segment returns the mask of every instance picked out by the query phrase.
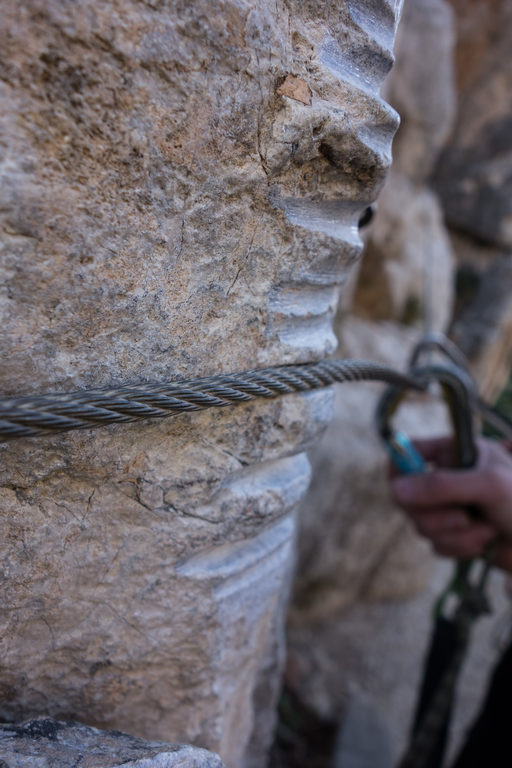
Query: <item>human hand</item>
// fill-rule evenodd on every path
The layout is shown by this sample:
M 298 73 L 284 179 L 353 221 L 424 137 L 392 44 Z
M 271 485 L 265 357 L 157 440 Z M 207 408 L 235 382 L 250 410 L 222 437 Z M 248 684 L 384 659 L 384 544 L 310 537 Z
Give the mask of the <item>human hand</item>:
M 477 441 L 478 457 L 475 467 L 470 469 L 454 469 L 454 442 L 450 437 L 417 442 L 416 446 L 433 469 L 427 473 L 395 477 L 392 481 L 392 494 L 397 504 L 405 510 L 414 523 L 418 531 L 429 539 L 438 554 L 459 559 L 468 559 L 482 555 L 491 542 L 496 541 L 494 564 L 506 571 L 512 572 L 512 457 L 503 446 L 496 441 L 481 439 Z M 481 516 L 475 519 L 468 511 L 470 507 L 477 507 Z

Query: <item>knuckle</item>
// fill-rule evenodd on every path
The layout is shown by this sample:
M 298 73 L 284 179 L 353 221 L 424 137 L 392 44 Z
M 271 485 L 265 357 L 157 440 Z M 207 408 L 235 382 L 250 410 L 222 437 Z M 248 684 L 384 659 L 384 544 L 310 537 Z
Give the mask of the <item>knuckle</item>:
M 501 501 L 507 499 L 512 499 L 512 489 L 511 485 L 510 474 L 501 467 L 489 467 L 485 472 L 483 480 L 487 485 L 493 496 L 496 501 Z
M 440 473 L 433 472 L 429 478 L 428 486 L 426 483 L 426 490 L 429 496 L 437 501 L 444 499 L 448 491 L 448 484 L 445 477 Z

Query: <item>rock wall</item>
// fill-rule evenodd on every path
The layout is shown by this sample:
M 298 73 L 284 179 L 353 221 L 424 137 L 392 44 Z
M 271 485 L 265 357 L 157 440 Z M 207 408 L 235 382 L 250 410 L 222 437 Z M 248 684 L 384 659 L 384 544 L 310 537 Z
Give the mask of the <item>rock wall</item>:
M 468 4 L 452 0 L 457 20 L 458 37 L 455 58 L 458 87 L 458 109 L 454 129 L 438 163 L 434 181 L 440 195 L 457 257 L 462 293 L 459 311 L 454 319 L 452 333 L 456 341 L 471 359 L 485 395 L 493 400 L 508 380 L 512 358 L 512 308 L 509 298 L 511 285 L 510 260 L 512 249 L 512 135 L 509 105 L 512 91 L 511 47 L 512 43 L 512 5 L 505 0 L 487 3 L 482 0 L 473 0 Z
M 338 316 L 339 356 L 365 356 L 405 369 L 412 345 L 419 335 L 418 326 L 423 310 L 423 264 L 429 262 L 435 271 L 436 299 L 432 309 L 435 330 L 446 330 L 452 301 L 453 254 L 441 219 L 438 200 L 425 183 L 434 166 L 442 138 L 447 136 L 453 113 L 454 97 L 452 77 L 452 14 L 444 0 L 435 3 L 412 0 L 405 5 L 397 46 L 397 64 L 386 84 L 386 92 L 401 104 L 401 125 L 394 144 L 394 164 L 379 199 L 377 213 L 368 228 L 364 258 L 348 301 Z M 388 498 L 385 453 L 376 438 L 373 416 L 378 389 L 366 386 L 352 392 L 339 389 L 334 418 L 321 445 L 313 451 L 314 480 L 303 506 L 296 596 L 292 614 L 291 647 L 296 625 L 301 634 L 311 621 L 311 633 L 317 621 L 337 622 L 340 611 L 369 596 L 376 599 L 407 597 L 416 592 L 427 579 L 429 557 L 400 514 L 393 509 Z M 415 435 L 424 430 L 425 420 L 430 426 L 443 424 L 443 412 L 434 405 L 410 411 L 408 427 Z M 435 42 L 434 66 L 429 70 L 426 49 Z M 326 709 L 333 713 L 334 703 Z
M 390 64 L 399 1 L 348 0 L 333 4 L 239 0 L 211 3 L 31 0 L 23 5 L 12 0 L 5 5 L 1 32 L 0 140 L 5 150 L 1 168 L 2 278 L 2 392 L 21 394 L 162 380 L 317 359 L 335 350 L 332 326 L 338 290 L 361 251 L 356 222 L 377 194 L 387 171 L 397 115 L 377 93 Z M 143 738 L 186 741 L 218 751 L 229 766 L 263 765 L 271 733 L 283 654 L 283 622 L 293 557 L 294 511 L 308 485 L 310 470 L 305 452 L 330 418 L 332 393 L 322 392 L 215 412 L 0 445 L 2 517 L 6 529 L 0 544 L 5 610 L 1 620 L 0 717 L 9 721 L 43 714 L 123 730 Z
M 206 750 L 185 745 L 146 741 L 115 731 L 104 732 L 79 724 L 55 720 L 51 718 L 39 718 L 15 725 L 0 726 L 0 764 L 9 768 L 57 768 L 67 768 L 81 764 L 91 768 L 225 768 L 218 756 Z
M 404 368 L 414 342 L 423 333 L 425 315 L 430 330 L 449 331 L 472 360 L 482 391 L 489 397 L 501 387 L 511 367 L 511 301 L 512 277 L 507 237 L 511 203 L 507 193 L 511 133 L 505 129 L 511 91 L 510 3 L 406 0 L 397 38 L 396 62 L 382 92 L 401 115 L 401 124 L 393 145 L 393 164 L 370 224 L 364 229 L 365 249 L 362 262 L 344 291 L 336 324 L 340 356 L 362 355 Z M 312 450 L 313 484 L 302 506 L 296 587 L 289 622 L 288 689 L 325 722 L 351 722 L 353 709 L 368 707 L 390 735 L 394 760 L 405 744 L 428 632 L 431 603 L 447 578 L 446 564 L 436 559 L 389 502 L 386 458 L 376 438 L 372 412 L 378 394 L 365 386 L 354 391 L 337 391 L 334 418 L 321 444 Z M 492 622 L 483 621 L 464 681 L 455 728 L 459 741 L 482 694 L 494 656 Z M 422 404 L 403 413 L 403 426 L 412 435 L 438 434 L 449 428 L 443 408 Z M 469 290 L 464 291 L 464 275 L 468 273 Z M 493 590 L 500 592 L 500 579 Z

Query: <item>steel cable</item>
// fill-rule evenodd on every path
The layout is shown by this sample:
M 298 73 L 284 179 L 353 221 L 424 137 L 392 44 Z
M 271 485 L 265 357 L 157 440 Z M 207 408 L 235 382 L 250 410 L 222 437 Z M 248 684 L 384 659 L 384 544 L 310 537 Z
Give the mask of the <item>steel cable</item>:
M 285 394 L 308 391 L 332 385 L 337 382 L 380 381 L 406 388 L 423 389 L 418 380 L 382 365 L 367 361 L 349 360 L 328 360 L 315 363 L 272 367 L 231 374 L 223 374 L 168 383 L 151 383 L 65 393 L 0 398 L 0 440 L 35 436 L 116 423 L 124 423 L 141 419 L 166 417 L 177 413 L 233 405 L 259 398 L 275 398 Z

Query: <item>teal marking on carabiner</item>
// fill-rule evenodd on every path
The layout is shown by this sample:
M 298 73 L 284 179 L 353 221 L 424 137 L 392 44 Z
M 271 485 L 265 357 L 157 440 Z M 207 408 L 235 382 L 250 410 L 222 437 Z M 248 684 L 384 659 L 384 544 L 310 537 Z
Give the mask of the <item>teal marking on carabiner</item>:
M 385 442 L 390 455 L 391 459 L 401 474 L 405 474 L 422 473 L 426 472 L 426 464 L 422 456 L 412 443 L 405 433 L 401 431 L 394 431 Z

